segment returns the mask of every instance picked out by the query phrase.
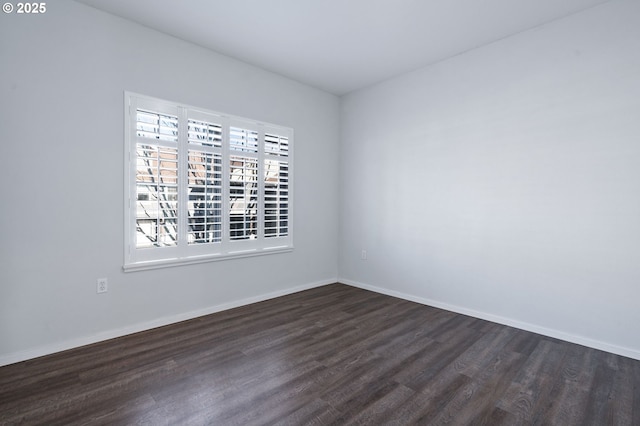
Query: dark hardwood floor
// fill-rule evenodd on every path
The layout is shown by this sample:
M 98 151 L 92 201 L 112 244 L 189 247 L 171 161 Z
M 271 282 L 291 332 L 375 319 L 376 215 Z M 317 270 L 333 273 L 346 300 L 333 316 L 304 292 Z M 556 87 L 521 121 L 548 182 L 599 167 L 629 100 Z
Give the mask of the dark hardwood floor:
M 302 425 L 357 424 L 388 425 L 422 424 L 485 425 L 640 425 L 640 361 L 638 361 L 489 322 L 339 284 L 334 284 L 144 332 L 0 368 L 0 425 L 25 424 L 61 425 L 78 424 L 217 425 Z

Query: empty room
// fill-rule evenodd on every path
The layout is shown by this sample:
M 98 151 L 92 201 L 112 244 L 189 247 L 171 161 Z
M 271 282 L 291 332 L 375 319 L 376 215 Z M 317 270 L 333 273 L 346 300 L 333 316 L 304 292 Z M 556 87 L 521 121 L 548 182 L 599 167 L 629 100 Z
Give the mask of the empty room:
M 0 424 L 297 425 L 355 424 L 554 425 L 639 425 L 640 414 L 640 2 L 633 0 L 184 0 L 55 0 L 35 3 L 4 2 L 0 20 L 0 166 L 2 210 L 0 228 Z

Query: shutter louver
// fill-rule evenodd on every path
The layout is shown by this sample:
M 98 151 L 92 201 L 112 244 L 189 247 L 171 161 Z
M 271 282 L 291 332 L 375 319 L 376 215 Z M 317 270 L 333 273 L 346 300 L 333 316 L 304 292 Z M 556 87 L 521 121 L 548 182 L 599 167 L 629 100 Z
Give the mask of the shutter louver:
M 138 109 L 137 112 L 137 136 L 152 139 L 162 140 L 174 142 L 178 142 L 178 118 L 174 116 L 142 110 Z
M 218 124 L 207 123 L 207 122 L 189 119 L 188 124 L 188 142 L 192 145 L 198 145 L 210 147 L 221 148 L 222 146 L 222 126 Z
M 254 131 L 231 127 L 230 130 L 230 149 L 234 151 L 252 153 L 258 153 L 258 133 Z
M 288 138 L 281 136 L 273 135 L 269 134 L 265 134 L 265 154 L 270 155 L 274 155 L 278 156 L 287 157 L 289 152 L 289 143 Z

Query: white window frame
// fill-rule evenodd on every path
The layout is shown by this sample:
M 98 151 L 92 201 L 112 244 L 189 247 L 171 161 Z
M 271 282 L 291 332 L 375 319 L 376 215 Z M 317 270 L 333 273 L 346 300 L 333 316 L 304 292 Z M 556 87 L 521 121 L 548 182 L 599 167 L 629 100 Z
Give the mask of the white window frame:
M 293 251 L 293 129 L 163 100 L 126 91 L 124 95 L 124 123 L 125 127 L 124 178 L 124 271 L 134 271 L 252 256 Z M 136 220 L 137 204 L 137 145 L 139 143 L 177 148 L 178 188 L 178 206 L 177 245 L 168 247 L 137 248 L 137 224 Z M 189 118 L 222 125 L 222 148 L 205 148 L 222 153 L 222 238 L 220 242 L 197 244 L 187 243 L 187 205 L 189 198 L 187 179 L 189 149 L 200 150 L 198 145 L 189 145 L 187 127 Z M 256 158 L 258 165 L 257 235 L 252 239 L 233 241 L 230 237 L 230 203 L 231 159 L 233 155 Z M 278 135 L 288 140 L 288 151 L 284 160 L 288 166 L 288 198 L 286 202 L 287 215 L 285 235 L 265 236 L 266 213 L 265 208 L 265 160 L 279 159 L 265 150 L 265 134 Z M 178 117 L 178 143 L 137 136 L 137 112 L 138 108 Z M 232 127 L 258 132 L 258 151 L 246 153 L 231 150 L 228 133 Z

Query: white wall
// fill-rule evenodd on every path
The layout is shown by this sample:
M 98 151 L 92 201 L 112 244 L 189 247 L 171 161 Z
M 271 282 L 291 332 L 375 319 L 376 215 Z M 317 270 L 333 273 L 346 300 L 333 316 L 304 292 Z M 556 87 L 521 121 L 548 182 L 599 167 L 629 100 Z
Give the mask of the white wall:
M 342 281 L 533 330 L 640 359 L 640 122 L 640 4 L 615 1 L 466 53 L 440 63 L 346 96 L 342 102 L 340 273 Z M 360 260 L 362 248 L 368 251 L 368 260 Z
M 333 280 L 339 275 L 347 282 L 503 322 L 640 358 L 640 308 L 640 118 L 640 7 L 616 1 L 344 97 L 340 113 L 338 98 L 76 3 L 58 0 L 41 16 L 0 15 L 0 193 L 0 365 Z M 123 274 L 123 90 L 140 93 L 293 127 L 296 135 L 295 249 L 294 253 Z M 111 288 L 106 295 L 95 295 L 95 279 L 108 276 Z M 368 250 L 368 260 L 360 260 L 361 249 Z
M 0 14 L 0 166 L 2 210 L 0 224 L 0 365 L 123 333 L 306 287 L 336 281 L 337 273 L 338 180 L 339 98 L 134 24 L 74 2 L 49 2 L 46 14 L 38 16 Z M 123 274 L 123 94 L 126 90 L 291 127 L 295 130 L 295 250 L 291 253 Z M 96 278 L 109 277 L 109 293 L 96 295 Z

